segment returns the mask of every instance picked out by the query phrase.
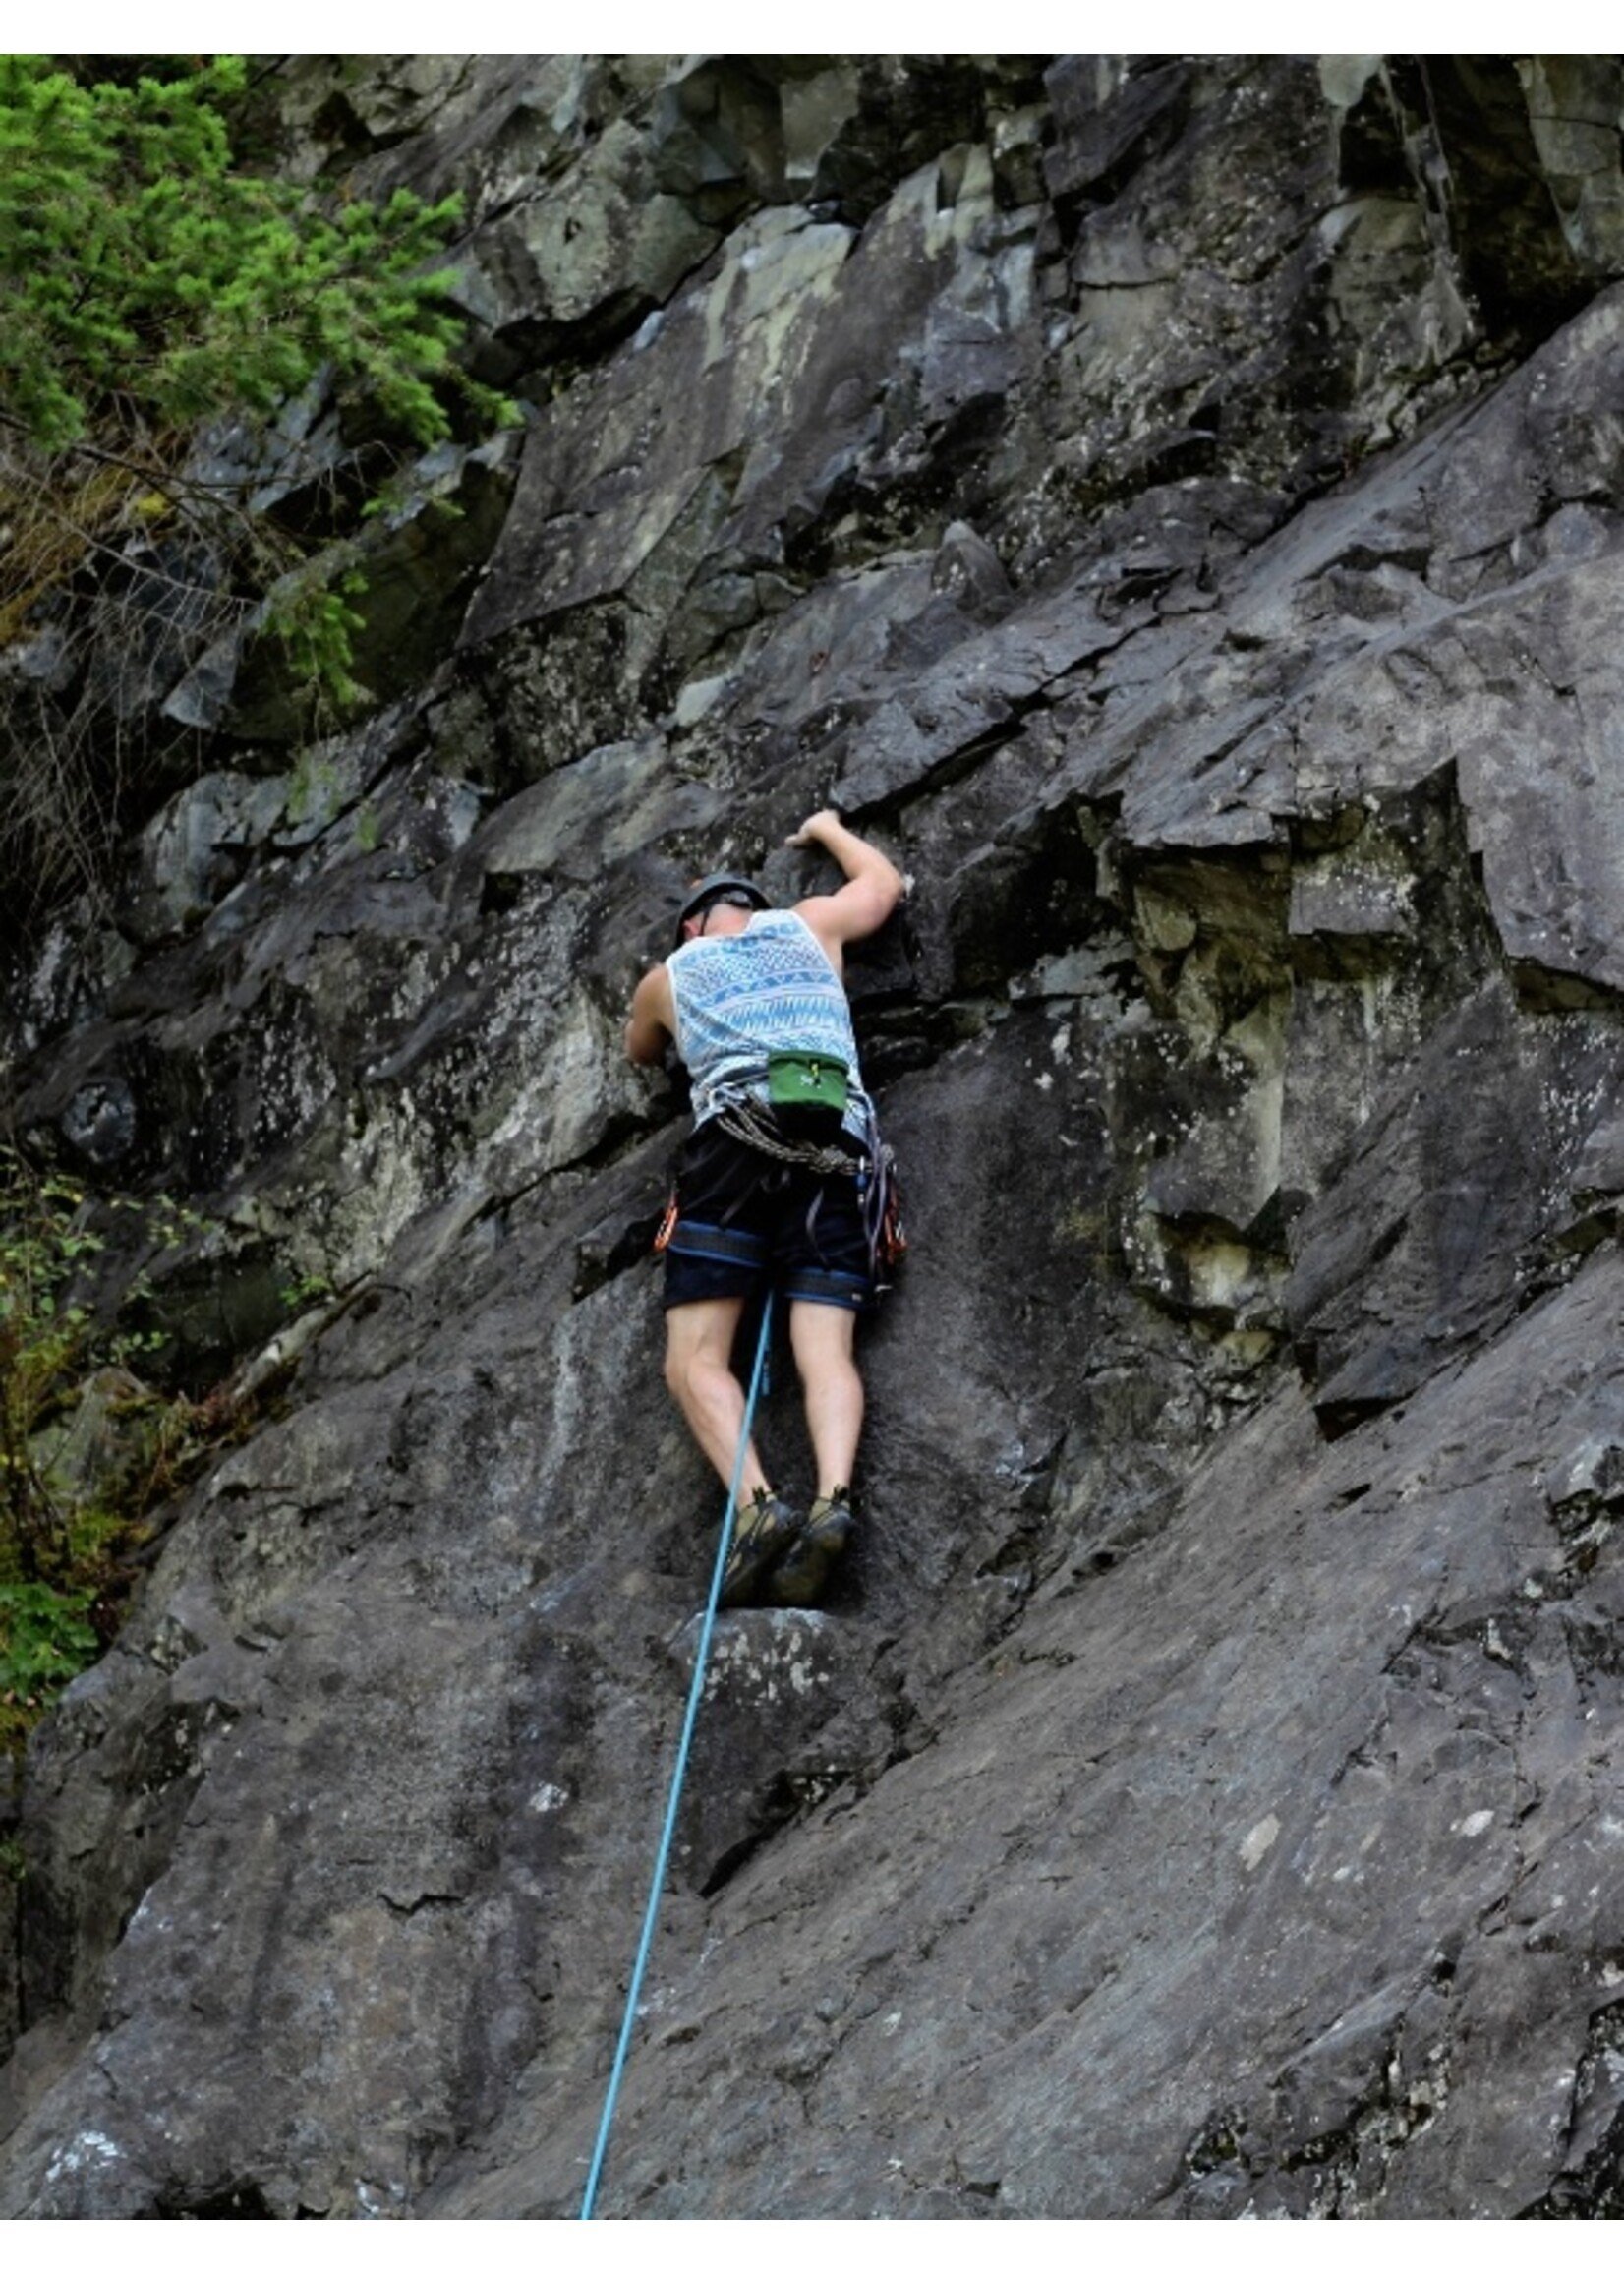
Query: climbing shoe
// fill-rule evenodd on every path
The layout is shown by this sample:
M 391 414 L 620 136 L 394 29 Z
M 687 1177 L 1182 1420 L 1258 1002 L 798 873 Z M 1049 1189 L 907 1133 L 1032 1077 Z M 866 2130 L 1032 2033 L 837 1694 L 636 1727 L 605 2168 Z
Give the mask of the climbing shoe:
M 839 1487 L 831 1496 L 815 1500 L 803 1528 L 773 1570 L 767 1591 L 774 1604 L 806 1608 L 820 1602 L 852 1529 L 853 1517 L 846 1488 Z
M 722 1583 L 720 1605 L 724 1610 L 745 1606 L 755 1599 L 764 1575 L 792 1540 L 799 1526 L 799 1518 L 786 1503 L 760 1487 L 750 1500 L 739 1507 Z

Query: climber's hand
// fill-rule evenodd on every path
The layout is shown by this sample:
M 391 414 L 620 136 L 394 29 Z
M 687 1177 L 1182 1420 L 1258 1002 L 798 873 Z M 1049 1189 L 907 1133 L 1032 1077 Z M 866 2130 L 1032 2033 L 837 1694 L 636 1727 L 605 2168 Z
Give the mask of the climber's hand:
M 842 825 L 839 815 L 833 808 L 825 808 L 811 815 L 786 841 L 790 846 L 798 847 L 827 844 L 831 832 L 842 832 Z

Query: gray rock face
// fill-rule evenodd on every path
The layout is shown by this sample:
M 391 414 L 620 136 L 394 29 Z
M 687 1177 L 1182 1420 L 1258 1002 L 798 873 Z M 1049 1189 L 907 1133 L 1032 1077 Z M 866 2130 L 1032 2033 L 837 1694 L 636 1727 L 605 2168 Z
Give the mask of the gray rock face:
M 21 1129 L 104 1187 L 182 1190 L 211 1220 L 158 1275 L 181 1379 L 246 1369 L 263 1417 L 177 1504 L 129 1625 L 39 1731 L 0 1816 L 24 1867 L 0 1892 L 0 2214 L 567 2217 L 578 2203 L 624 1994 L 715 1538 L 716 1491 L 659 1388 L 660 1312 L 646 1254 L 679 1130 L 679 1088 L 619 1056 L 624 1000 L 692 874 L 744 864 L 783 900 L 831 881 L 783 838 L 831 799 L 913 877 L 908 903 L 850 967 L 863 1057 L 903 1168 L 911 1255 L 868 1337 L 861 1527 L 828 1609 L 723 1618 L 601 2207 L 634 2217 L 1604 2216 L 1624 2202 L 1614 1756 L 1624 1738 L 1620 1607 L 1624 901 L 1614 597 L 1623 565 L 1616 72 L 1605 60 L 697 58 L 300 59 L 284 86 L 294 160 L 468 196 L 465 288 L 485 365 L 535 402 L 512 496 L 453 559 L 401 541 L 389 705 L 288 774 L 229 741 L 132 845 L 115 936 L 76 915 L 15 975 L 5 1044 Z M 809 1483 L 785 1353 L 762 1424 L 769 1469 L 793 1494 Z M 331 1293 L 290 1332 L 279 1290 L 319 1278 Z

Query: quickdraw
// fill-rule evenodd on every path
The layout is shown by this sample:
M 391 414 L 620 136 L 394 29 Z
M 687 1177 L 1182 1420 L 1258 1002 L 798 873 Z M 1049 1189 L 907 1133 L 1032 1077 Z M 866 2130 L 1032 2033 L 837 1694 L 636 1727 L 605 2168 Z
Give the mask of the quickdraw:
M 678 1200 L 674 1186 L 667 1200 L 665 1212 L 654 1238 L 652 1253 L 657 1257 L 663 1255 L 669 1245 L 678 1224 Z
M 908 1244 L 901 1213 L 899 1185 L 897 1177 L 894 1157 L 887 1148 L 887 1173 L 885 1202 L 881 1220 L 879 1255 L 887 1267 L 894 1267 L 907 1252 Z

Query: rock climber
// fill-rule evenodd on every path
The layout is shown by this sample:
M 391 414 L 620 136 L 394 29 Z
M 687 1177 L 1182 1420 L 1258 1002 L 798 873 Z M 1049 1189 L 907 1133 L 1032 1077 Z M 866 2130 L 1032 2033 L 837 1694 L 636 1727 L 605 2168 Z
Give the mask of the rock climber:
M 862 1080 L 842 973 L 842 950 L 881 928 L 904 893 L 904 879 L 884 854 L 825 810 L 813 814 L 787 843 L 824 848 L 845 874 L 841 888 L 778 910 L 749 879 L 718 873 L 697 884 L 679 911 L 674 952 L 644 974 L 633 997 L 624 1044 L 634 1064 L 657 1065 L 672 1041 L 691 1078 L 695 1125 L 681 1152 L 671 1207 L 664 1227 L 667 1383 L 697 1442 L 725 1482 L 731 1484 L 746 1401 L 730 1358 L 747 1302 L 771 1285 L 783 1296 L 817 1474 L 816 1496 L 804 1518 L 771 1487 L 753 1442 L 744 1447 L 737 1520 L 720 1598 L 725 1609 L 759 1602 L 807 1606 L 821 1600 L 852 1531 L 850 1485 L 865 1404 L 853 1351 L 856 1318 L 875 1299 L 876 1263 L 893 1210 L 888 1159 Z

